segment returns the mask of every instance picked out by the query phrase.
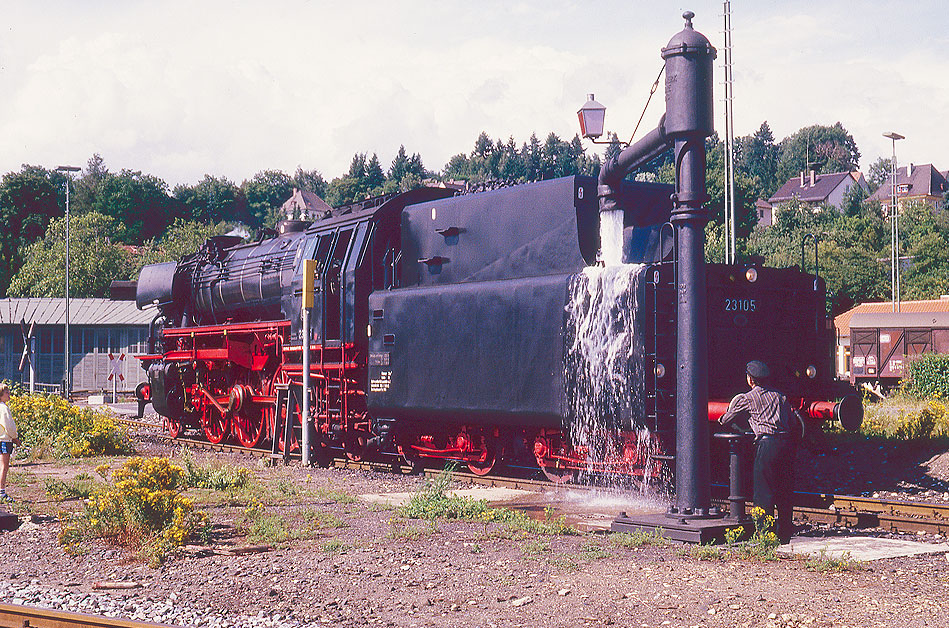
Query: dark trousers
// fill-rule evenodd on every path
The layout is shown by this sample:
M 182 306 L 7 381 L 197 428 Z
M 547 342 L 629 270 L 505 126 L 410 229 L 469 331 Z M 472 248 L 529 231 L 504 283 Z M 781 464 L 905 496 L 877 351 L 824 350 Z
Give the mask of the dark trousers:
M 757 437 L 753 479 L 754 486 L 753 495 L 754 505 L 763 509 L 767 514 L 772 515 L 777 507 L 777 535 L 783 542 L 787 542 L 793 532 L 792 499 L 794 469 L 793 464 L 796 451 L 795 443 L 788 433 Z

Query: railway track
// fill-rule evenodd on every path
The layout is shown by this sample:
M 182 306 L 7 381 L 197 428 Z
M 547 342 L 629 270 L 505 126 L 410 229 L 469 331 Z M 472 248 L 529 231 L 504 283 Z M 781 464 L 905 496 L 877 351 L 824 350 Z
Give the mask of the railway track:
M 817 493 L 797 492 L 795 496 L 795 518 L 804 522 L 855 528 L 878 528 L 891 532 L 939 534 L 949 537 L 949 504 L 916 502 Z M 539 491 L 551 490 L 555 485 L 546 480 L 498 476 L 481 476 L 456 470 L 453 475 L 459 480 L 479 485 Z M 178 438 L 174 441 L 191 447 L 215 451 L 257 456 L 270 455 L 269 450 L 222 443 L 214 444 L 195 439 Z M 390 463 L 335 460 L 334 467 L 362 470 L 397 469 L 407 473 L 410 468 L 394 466 Z M 712 491 L 716 493 L 716 504 L 722 506 L 727 505 L 725 487 L 715 486 Z M 161 428 L 158 424 L 140 421 L 123 420 L 130 424 Z M 431 478 L 442 472 L 436 469 L 427 469 L 423 472 Z M 584 490 L 584 486 L 570 485 L 573 490 Z M 292 454 L 289 458 L 299 460 L 300 456 Z
M 171 625 L 95 616 L 49 609 L 7 604 L 0 604 L 0 627 L 5 628 L 179 628 Z

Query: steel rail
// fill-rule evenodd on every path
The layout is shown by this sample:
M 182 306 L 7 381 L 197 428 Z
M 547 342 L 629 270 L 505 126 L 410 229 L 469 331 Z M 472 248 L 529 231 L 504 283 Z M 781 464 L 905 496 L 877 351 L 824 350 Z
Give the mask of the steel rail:
M 7 604 L 0 604 L 0 627 L 7 628 L 181 628 L 175 625 L 136 621 L 109 617 L 103 617 L 57 610 L 26 606 Z
M 127 418 L 126 417 L 116 416 L 117 417 L 112 417 L 113 421 L 120 424 L 138 427 L 146 427 L 162 429 L 164 427 L 162 423 L 158 423 Z
M 800 521 L 856 528 L 878 528 L 891 532 L 918 532 L 949 535 L 949 504 L 896 500 L 806 492 L 795 492 L 794 497 L 794 517 Z M 456 479 L 478 485 L 513 488 L 537 491 L 555 490 L 564 487 L 574 490 L 591 490 L 595 488 L 577 484 L 559 485 L 549 481 L 505 476 L 481 476 L 457 470 L 452 474 Z M 195 447 L 214 451 L 240 453 L 244 455 L 271 455 L 268 450 L 221 443 L 214 444 L 199 440 L 167 437 L 173 441 Z M 359 470 L 390 470 L 407 474 L 411 468 L 396 462 L 336 460 L 331 464 L 336 468 Z M 727 492 L 724 487 L 714 486 L 716 505 L 727 506 L 727 501 L 721 497 Z M 425 469 L 421 472 L 428 478 L 434 478 L 443 472 L 439 469 Z M 299 453 L 290 455 L 292 459 L 300 460 Z

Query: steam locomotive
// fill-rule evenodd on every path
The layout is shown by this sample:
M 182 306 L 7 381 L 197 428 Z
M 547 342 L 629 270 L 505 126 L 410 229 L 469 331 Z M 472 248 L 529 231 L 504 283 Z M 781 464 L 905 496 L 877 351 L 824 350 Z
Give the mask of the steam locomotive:
M 174 437 L 186 429 L 200 430 L 211 443 L 231 438 L 250 448 L 269 442 L 274 452 L 300 450 L 304 429 L 315 460 L 375 458 L 419 466 L 427 462 L 457 461 L 481 475 L 503 465 L 535 468 L 557 482 L 589 470 L 623 474 L 640 481 L 652 474 L 656 460 L 674 449 L 676 377 L 675 245 L 669 223 L 671 186 L 623 182 L 618 203 L 624 210 L 621 297 L 602 304 L 589 283 L 610 269 L 599 269 L 600 225 L 595 178 L 574 176 L 465 195 L 441 188 L 422 188 L 328 211 L 314 222 L 286 221 L 249 243 L 232 236 L 213 236 L 199 251 L 179 261 L 145 266 L 137 283 L 137 306 L 155 308 L 148 354 L 141 357 L 149 383 L 141 389 Z M 751 359 L 766 359 L 776 382 L 804 417 L 818 421 L 836 419 L 853 429 L 863 417 L 859 398 L 849 397 L 840 402 L 833 366 L 833 337 L 825 315 L 824 281 L 794 269 L 767 268 L 756 264 L 707 266 L 709 345 L 709 420 L 720 416 L 732 395 L 745 389 L 743 365 Z M 574 323 L 595 307 L 602 307 L 605 333 L 624 333 L 621 350 L 610 349 L 615 366 L 603 376 L 614 395 L 586 414 L 577 408 L 605 393 L 580 379 L 577 347 L 587 343 Z M 303 347 L 303 298 L 311 289 L 316 298 L 309 321 L 309 347 Z M 304 389 L 304 357 L 309 357 L 309 386 Z M 596 431 L 601 441 L 585 439 Z

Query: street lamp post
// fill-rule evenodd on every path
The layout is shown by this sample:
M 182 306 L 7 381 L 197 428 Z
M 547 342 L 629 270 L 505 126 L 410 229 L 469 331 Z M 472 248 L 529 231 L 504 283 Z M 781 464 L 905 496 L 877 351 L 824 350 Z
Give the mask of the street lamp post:
M 68 400 L 71 390 L 70 350 L 69 317 L 70 257 L 70 185 L 71 173 L 80 171 L 81 167 L 71 166 L 58 166 L 56 171 L 65 173 L 66 178 L 65 183 L 66 194 L 65 199 L 65 218 L 66 230 L 65 239 L 66 249 L 65 272 L 65 314 L 64 347 L 64 390 L 65 396 Z
M 899 312 L 901 299 L 900 288 L 899 245 L 898 218 L 897 171 L 897 161 L 895 149 L 895 142 L 905 137 L 892 131 L 882 135 L 892 140 L 892 156 L 890 172 L 891 195 L 890 216 L 891 240 L 891 286 L 892 308 L 894 312 Z

